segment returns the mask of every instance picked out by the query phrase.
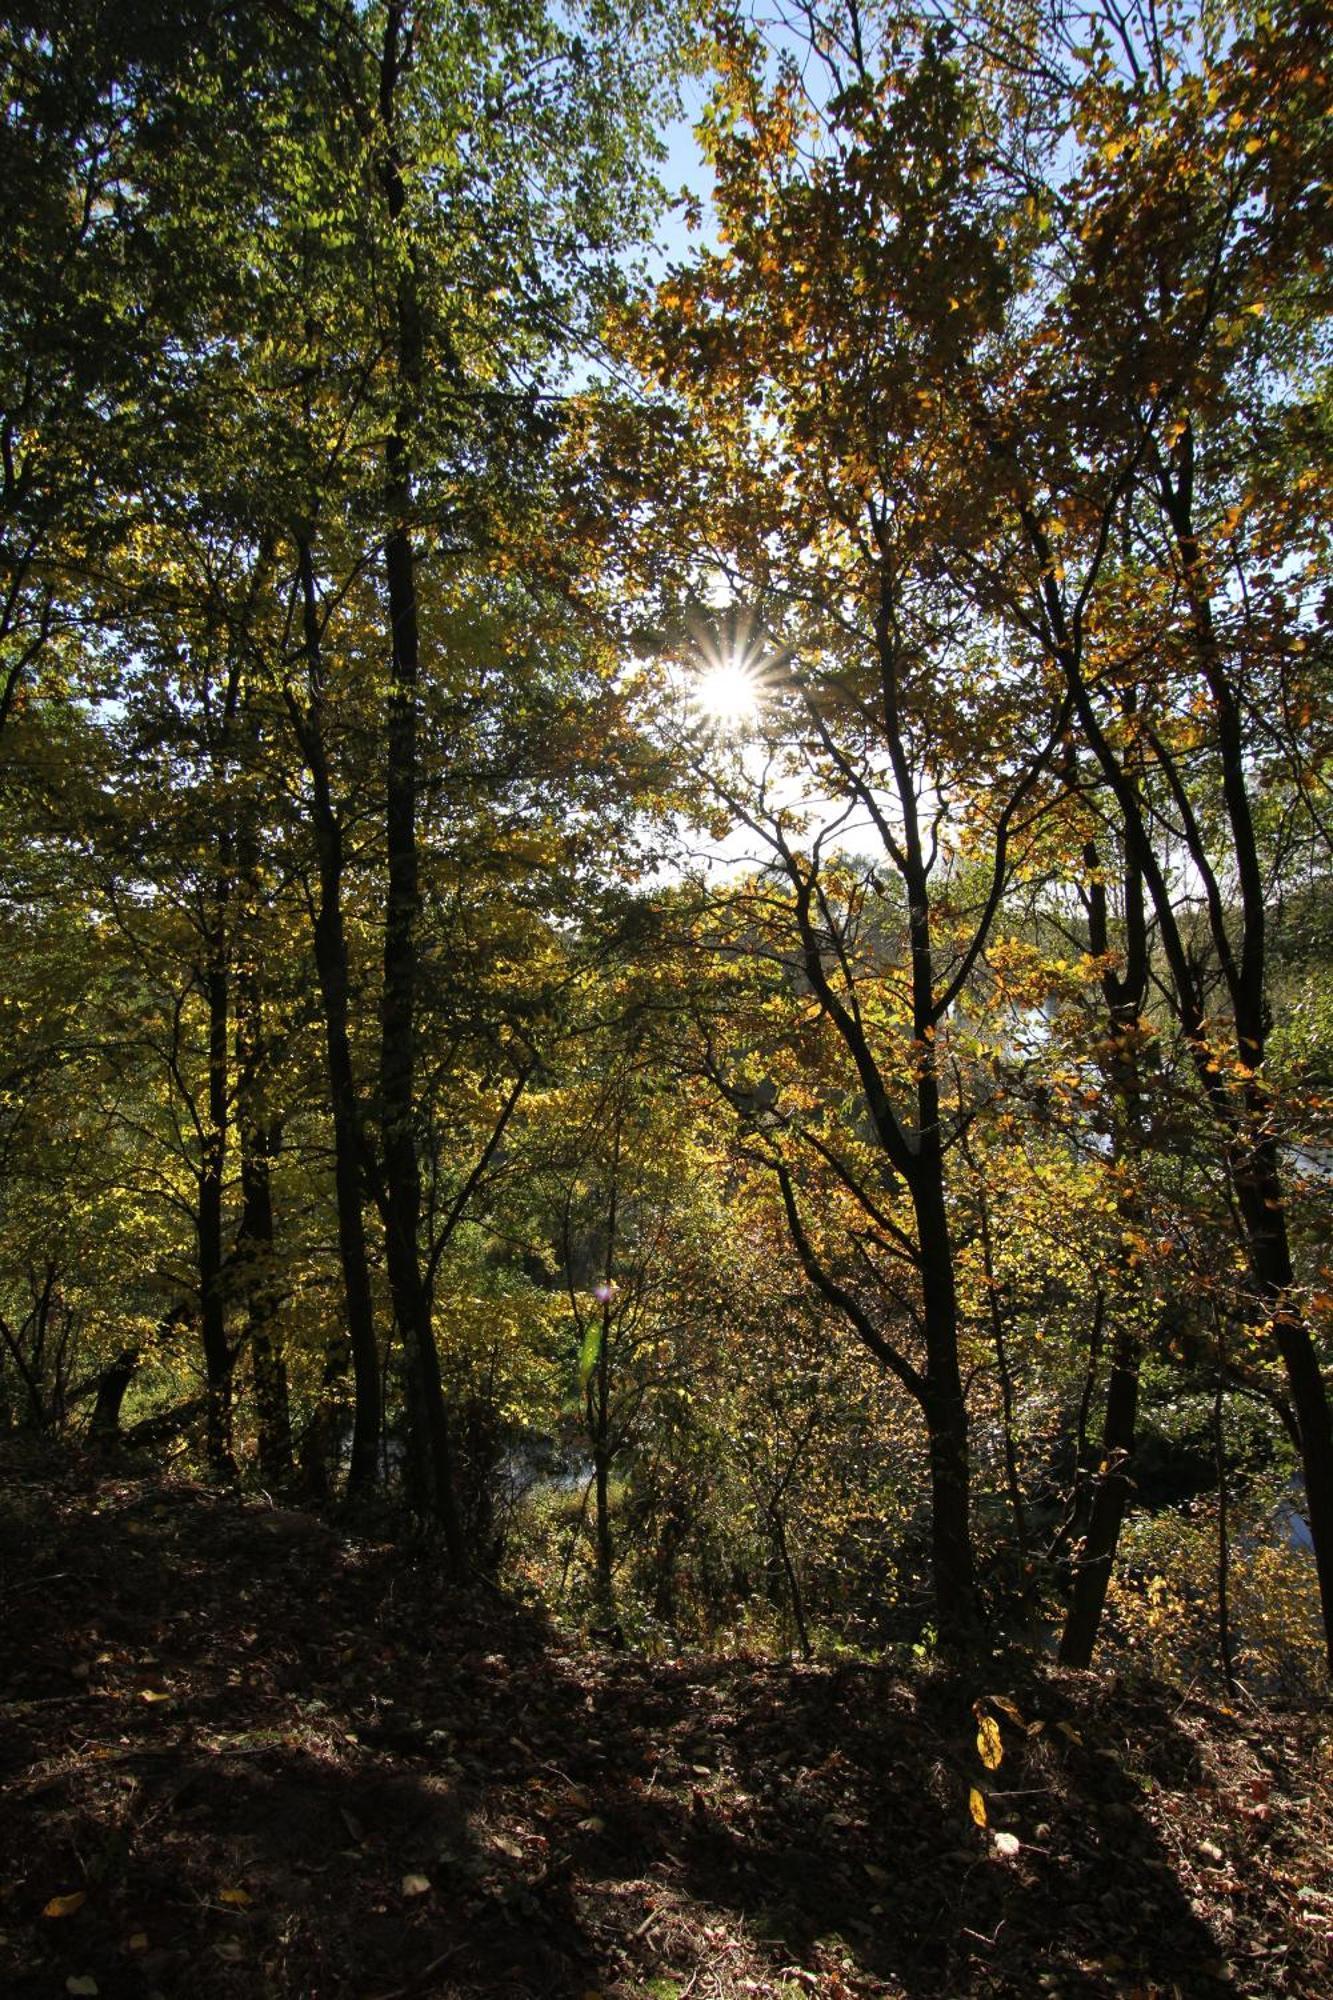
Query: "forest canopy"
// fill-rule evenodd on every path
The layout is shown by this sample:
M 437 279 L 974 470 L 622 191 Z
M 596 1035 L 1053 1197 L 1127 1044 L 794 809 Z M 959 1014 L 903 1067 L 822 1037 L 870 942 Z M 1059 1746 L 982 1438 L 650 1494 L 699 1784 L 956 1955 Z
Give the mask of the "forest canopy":
M 1333 1648 L 1333 993 L 1332 76 L 1322 7 L 859 0 L 725 7 L 594 0 L 48 0 L 0 9 L 7 270 L 0 306 L 0 1424 L 437 1537 L 455 1576 L 491 1576 L 651 1650 L 732 1634 L 779 1651 L 961 1649 L 1003 1634 L 1087 1667 L 1096 1648 L 1273 1692 L 1318 1688 Z

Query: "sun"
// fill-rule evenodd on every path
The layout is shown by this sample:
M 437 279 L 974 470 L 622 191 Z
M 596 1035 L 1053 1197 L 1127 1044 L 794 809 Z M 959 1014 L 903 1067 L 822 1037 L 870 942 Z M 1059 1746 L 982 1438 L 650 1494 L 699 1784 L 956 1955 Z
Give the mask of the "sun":
M 753 719 L 759 705 L 760 689 L 753 663 L 742 656 L 732 655 L 709 663 L 698 676 L 692 691 L 693 702 L 705 720 L 719 727 L 736 729 Z

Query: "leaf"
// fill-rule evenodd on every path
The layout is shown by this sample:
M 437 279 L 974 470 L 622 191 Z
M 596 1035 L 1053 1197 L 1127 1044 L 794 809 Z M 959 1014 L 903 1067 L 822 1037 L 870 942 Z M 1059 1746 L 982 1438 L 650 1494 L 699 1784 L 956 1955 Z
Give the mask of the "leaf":
M 74 1914 L 83 1906 L 87 1899 L 87 1891 L 79 1891 L 53 1897 L 42 1910 L 42 1916 L 49 1918 L 60 1918 Z
M 237 1939 L 228 1939 L 215 1944 L 213 1948 L 217 1956 L 227 1962 L 234 1963 L 241 1961 L 244 1956 L 244 1947 Z
M 409 1873 L 403 1877 L 400 1885 L 402 1894 L 407 1897 L 417 1897 L 429 1893 L 432 1885 L 429 1878 L 419 1873 Z
M 1022 1715 L 1015 1702 L 1005 1695 L 991 1695 L 986 1698 L 992 1706 L 1005 1715 L 1018 1727 L 1026 1730 L 1027 1726 Z
M 218 1899 L 220 1903 L 237 1907 L 246 1907 L 250 1905 L 253 1899 L 247 1890 L 242 1887 L 230 1887 L 220 1890 Z
M 1058 1729 L 1071 1743 L 1081 1746 L 1083 1742 L 1081 1734 L 1073 1725 L 1066 1721 L 1062 1721 L 1057 1724 Z
M 148 1934 L 143 1931 L 137 1931 L 129 1936 L 126 1942 L 126 1949 L 131 1952 L 138 1953 L 147 1950 L 149 1942 Z
M 976 1787 L 971 1787 L 969 1794 L 969 1810 L 972 1818 L 977 1826 L 984 1829 L 987 1825 L 987 1812 L 984 1798 L 981 1793 Z
M 92 1996 L 99 1994 L 99 1988 L 95 1979 L 90 1975 L 72 1975 L 66 1978 L 65 1989 L 68 1994 L 79 1996 Z
M 1010 1833 L 1001 1831 L 993 1834 L 993 1844 L 996 1852 L 1004 1858 L 1013 1858 L 1020 1852 L 1021 1843 L 1017 1837 Z
M 147 1703 L 158 1703 L 171 1700 L 171 1696 L 169 1692 L 148 1688 L 139 1691 L 139 1699 Z
M 1003 1758 L 1003 1745 L 998 1725 L 991 1716 L 981 1716 L 976 1739 L 978 1754 L 987 1769 L 993 1771 L 999 1768 Z
M 590 1324 L 584 1337 L 579 1358 L 579 1386 L 580 1394 L 586 1393 L 590 1381 L 600 1359 L 603 1329 L 600 1317 Z

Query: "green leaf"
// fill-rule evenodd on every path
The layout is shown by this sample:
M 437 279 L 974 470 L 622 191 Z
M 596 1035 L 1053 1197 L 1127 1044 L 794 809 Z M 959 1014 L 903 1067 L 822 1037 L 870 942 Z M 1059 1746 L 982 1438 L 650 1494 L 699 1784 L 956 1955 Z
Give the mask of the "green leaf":
M 579 1358 L 579 1384 L 580 1394 L 585 1394 L 594 1371 L 597 1367 L 601 1356 L 603 1331 L 602 1323 L 599 1319 L 591 1323 L 584 1337 Z

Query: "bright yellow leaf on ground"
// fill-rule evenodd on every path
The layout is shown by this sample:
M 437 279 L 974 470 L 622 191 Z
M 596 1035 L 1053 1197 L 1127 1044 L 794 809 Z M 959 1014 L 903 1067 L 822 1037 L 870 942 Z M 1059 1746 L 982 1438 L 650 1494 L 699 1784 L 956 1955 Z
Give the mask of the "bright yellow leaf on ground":
M 78 1891 L 52 1898 L 43 1909 L 42 1916 L 50 1918 L 58 1918 L 70 1915 L 79 1910 L 87 1900 L 86 1892 Z

